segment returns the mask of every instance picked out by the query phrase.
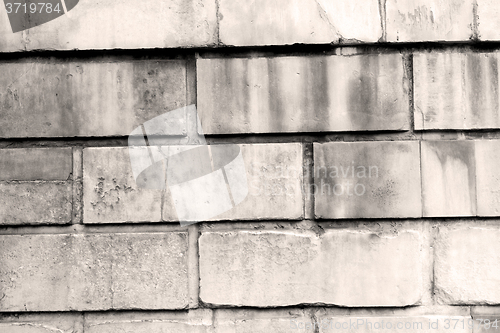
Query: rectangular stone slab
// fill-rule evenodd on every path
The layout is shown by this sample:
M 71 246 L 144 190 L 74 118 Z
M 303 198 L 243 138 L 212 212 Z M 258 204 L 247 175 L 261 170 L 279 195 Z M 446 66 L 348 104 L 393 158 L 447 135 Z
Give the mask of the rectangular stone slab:
M 203 302 L 215 305 L 270 307 L 314 303 L 319 303 L 351 307 L 404 306 L 417 304 L 420 300 L 423 292 L 423 261 L 421 249 L 422 243 L 420 233 L 413 231 L 403 231 L 394 236 L 380 236 L 372 233 L 341 230 L 327 230 L 321 237 L 311 232 L 289 231 L 235 231 L 202 233 L 199 240 L 200 266 L 200 297 Z
M 306 132 L 398 130 L 409 129 L 408 81 L 405 77 L 402 55 L 394 54 L 344 56 L 318 56 L 296 57 L 211 59 L 198 59 L 197 64 L 198 110 L 200 114 L 203 129 L 206 134 Z
M 122 309 L 182 309 L 188 305 L 187 258 L 187 232 L 173 232 L 171 233 L 110 234 L 6 235 L 0 236 L 0 288 L 1 292 L 0 311 L 10 312 L 67 311 L 80 311 Z
M 315 195 L 315 214 L 317 218 L 329 219 L 352 218 L 398 218 L 421 217 L 421 189 L 419 143 L 415 141 L 372 141 L 368 142 L 333 142 L 321 144 L 314 142 L 314 185 L 309 191 Z

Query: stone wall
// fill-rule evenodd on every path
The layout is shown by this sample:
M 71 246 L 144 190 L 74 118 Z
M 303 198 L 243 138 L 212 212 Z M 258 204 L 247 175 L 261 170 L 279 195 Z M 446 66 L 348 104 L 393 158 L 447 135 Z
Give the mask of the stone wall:
M 500 224 L 500 95 L 499 77 L 500 3 L 492 0 L 335 0 L 287 1 L 181 0 L 107 1 L 85 0 L 52 21 L 13 34 L 6 6 L 0 9 L 0 333 L 313 332 L 488 332 L 500 325 Z M 181 224 L 171 188 L 145 188 L 137 183 L 131 163 L 129 134 L 152 118 L 195 104 L 200 120 L 193 129 L 188 116 L 169 126 L 165 141 L 184 142 L 204 133 L 208 145 L 234 144 L 241 153 L 248 193 L 234 208 L 188 226 Z M 151 136 L 141 149 L 165 145 Z M 218 199 L 212 188 L 205 188 L 210 198 Z

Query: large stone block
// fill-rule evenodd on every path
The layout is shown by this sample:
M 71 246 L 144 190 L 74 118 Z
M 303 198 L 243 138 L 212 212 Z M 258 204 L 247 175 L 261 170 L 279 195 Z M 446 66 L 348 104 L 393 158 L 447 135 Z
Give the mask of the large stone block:
M 72 204 L 72 182 L 36 182 L 26 182 L 0 183 L 0 225 L 31 224 L 65 224 L 71 222 Z
M 474 141 L 421 141 L 422 185 L 423 217 L 453 216 L 476 216 L 476 177 L 475 146 Z
M 241 231 L 202 233 L 199 240 L 200 266 L 200 297 L 203 302 L 218 305 L 269 307 L 274 306 L 286 306 L 307 303 L 321 303 L 352 307 L 377 306 L 405 306 L 419 303 L 423 292 L 423 261 L 421 249 L 422 243 L 420 234 L 414 231 L 402 231 L 397 235 L 388 237 L 369 233 L 340 230 L 329 230 L 319 237 L 315 234 L 307 232 Z
M 18 180 L 22 181 L 31 180 L 68 180 L 72 172 L 72 152 L 71 148 L 29 148 L 25 149 L 0 149 L 0 180 Z
M 482 216 L 500 216 L 500 140 L 480 140 L 475 141 L 476 157 L 476 176 L 477 198 L 477 215 Z
M 414 67 L 415 129 L 420 130 L 449 129 L 469 129 L 500 128 L 500 104 L 498 66 L 498 56 L 494 53 L 422 53 L 414 55 Z
M 148 189 L 139 187 L 136 182 L 132 170 L 128 147 L 120 147 L 118 148 L 88 148 L 83 150 L 83 181 L 84 223 L 105 223 L 128 222 L 161 222 L 162 189 Z M 147 147 L 133 147 L 137 150 L 147 150 Z
M 33 311 L 76 311 L 122 309 L 177 309 L 184 308 L 188 305 L 187 258 L 187 234 L 182 232 L 171 233 L 131 234 L 71 234 L 49 235 L 0 235 L 0 311 L 16 312 Z
M 244 168 L 236 168 L 233 172 L 233 177 L 238 178 L 237 187 L 230 189 L 244 195 L 247 190 L 247 195 L 241 202 L 223 213 L 207 219 L 212 220 L 256 220 L 279 219 L 300 219 L 303 215 L 303 195 L 302 182 L 303 176 L 302 165 L 303 161 L 301 144 L 295 143 L 287 143 L 285 144 L 240 144 Z M 185 211 L 200 209 L 209 209 L 204 206 L 195 206 L 193 200 L 175 201 L 171 195 L 167 193 L 163 211 L 163 219 L 167 221 L 178 221 L 177 209 Z M 232 181 L 226 183 L 221 179 L 222 191 L 218 191 L 210 185 L 197 188 L 205 193 L 196 192 L 192 195 L 205 196 L 211 201 L 223 200 L 221 193 L 226 190 L 226 184 L 231 185 Z M 198 172 L 202 172 L 204 166 L 200 163 Z M 213 170 L 206 164 L 207 174 Z M 245 185 L 238 182 L 245 182 L 245 176 L 247 188 L 241 188 Z M 195 219 L 187 219 L 186 221 L 200 222 Z M 187 165 L 184 169 L 190 169 Z
M 2 111 L 0 122 L 0 138 L 22 137 L 126 136 L 144 122 L 168 111 L 177 109 L 186 105 L 186 76 L 185 61 L 111 61 L 105 58 L 90 62 L 74 61 L 40 61 L 30 58 L 28 62 L 6 63 L 0 64 L 0 104 Z M 185 129 L 180 125 L 178 131 L 171 134 L 184 135 Z
M 289 132 L 360 131 L 387 130 L 402 130 L 409 129 L 407 81 L 404 72 L 403 60 L 401 54 L 383 54 L 385 55 L 335 56 L 288 57 L 263 58 L 203 59 L 197 60 L 198 105 L 204 132 L 210 134 Z
M 315 215 L 320 218 L 405 218 L 422 216 L 419 144 L 417 141 L 404 141 L 396 142 L 374 141 L 372 142 L 335 142 L 320 144 L 314 143 L 314 186 L 311 190 L 315 195 Z
M 303 44 L 320 43 L 324 44 L 341 41 L 345 42 L 350 40 L 366 42 L 377 42 L 382 36 L 382 27 L 378 1 L 374 0 L 365 1 L 355 0 L 347 2 L 338 0 L 301 1 L 297 0 L 267 1 L 263 0 L 255 1 L 239 1 L 223 0 L 219 2 L 220 8 L 220 36 L 222 43 L 229 45 L 245 46 L 260 45 L 277 45 L 303 43 Z
M 216 43 L 216 2 L 212 0 L 202 0 L 195 2 L 188 2 L 181 0 L 156 0 L 143 2 L 138 6 L 137 2 L 132 0 L 123 0 L 108 2 L 101 2 L 97 0 L 88 0 L 78 2 L 77 6 L 63 16 L 46 23 L 24 31 L 13 34 L 6 11 L 2 10 L 0 14 L 0 36 L 5 36 L 9 39 L 1 38 L 0 47 L 0 52 L 10 52 L 24 49 L 29 50 L 116 49 L 129 49 L 202 46 L 210 45 Z
M 500 246 L 498 240 L 500 236 L 500 229 L 493 227 L 450 227 L 440 227 L 435 249 L 434 279 L 436 295 L 440 303 L 469 305 L 474 304 L 500 304 L 500 277 L 495 266 L 500 260 Z
M 473 0 L 387 0 L 386 5 L 386 19 L 387 41 L 392 42 L 451 41 L 467 41 L 473 36 Z

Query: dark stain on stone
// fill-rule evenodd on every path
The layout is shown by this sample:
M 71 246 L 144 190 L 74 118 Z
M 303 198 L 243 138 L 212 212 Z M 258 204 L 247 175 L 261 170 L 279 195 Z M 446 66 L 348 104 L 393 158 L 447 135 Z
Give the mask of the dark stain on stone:
M 483 62 L 481 61 L 482 55 L 474 54 L 468 54 L 466 58 L 468 70 L 468 76 L 467 80 L 470 85 L 470 90 L 469 94 L 470 102 L 470 106 L 473 118 L 472 120 L 472 124 L 477 124 L 480 120 L 480 114 L 484 109 L 488 105 L 485 105 L 486 97 L 482 82 L 484 72 L 482 68 Z
M 372 128 L 373 116 L 374 113 L 378 113 L 378 100 L 379 92 L 378 81 L 377 79 L 379 75 L 379 56 L 365 56 L 359 58 L 361 70 L 350 79 L 349 86 L 348 113 L 354 128 L 368 129 Z M 400 82 L 395 82 L 395 84 L 400 84 Z
M 453 160 L 458 160 L 468 168 L 468 178 L 470 194 L 471 206 L 474 207 L 475 201 L 475 176 L 476 172 L 474 141 L 453 141 L 449 140 L 447 141 L 427 141 L 426 143 L 438 158 L 440 163 L 443 167 L 443 172 L 445 171 L 444 166 Z
M 318 123 L 320 128 L 329 124 L 330 113 L 329 111 L 330 103 L 328 69 L 328 62 L 326 57 L 312 57 L 305 59 L 305 63 L 301 70 L 301 74 L 305 83 L 305 91 L 300 108 L 301 112 L 300 118 L 302 121 L 307 123 L 311 117 Z
M 81 126 L 78 121 L 78 114 L 79 110 L 75 110 L 74 105 L 79 105 L 78 97 L 73 94 L 74 90 L 71 69 L 71 65 L 66 64 L 60 68 L 62 69 L 59 77 L 65 78 L 64 83 L 53 89 L 56 89 L 57 93 L 55 97 L 55 106 L 58 118 L 56 122 L 60 131 L 59 135 L 71 135 L 69 136 L 79 135 Z M 75 71 L 81 74 L 85 72 L 82 65 L 76 66 Z
M 495 56 L 488 56 L 490 71 L 491 72 L 489 80 L 490 83 L 491 95 L 493 119 L 488 120 L 494 124 L 498 124 L 499 120 L 499 114 L 500 110 L 498 90 L 498 81 L 499 77 L 498 66 L 498 58 Z
M 285 106 L 282 100 L 283 98 L 281 91 L 281 87 L 282 83 L 279 76 L 279 68 L 276 63 L 276 59 L 272 58 L 268 59 L 267 58 L 268 68 L 269 100 L 269 109 L 271 113 L 270 118 L 273 123 L 270 127 L 273 131 L 280 132 L 287 129 L 283 125 L 287 123 Z

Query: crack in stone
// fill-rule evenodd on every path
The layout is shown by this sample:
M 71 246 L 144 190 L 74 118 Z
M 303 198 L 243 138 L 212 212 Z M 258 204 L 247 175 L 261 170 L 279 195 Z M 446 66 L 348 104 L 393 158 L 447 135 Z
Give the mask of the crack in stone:
M 379 42 L 385 42 L 387 39 L 387 28 L 386 30 L 387 21 L 386 16 L 387 18 L 387 9 L 386 4 L 387 0 L 378 0 L 379 6 L 380 23 L 381 23 L 382 34 L 379 40 Z
M 326 11 L 320 3 L 319 0 L 314 0 L 318 8 L 320 16 L 327 22 L 331 30 L 334 34 L 336 39 L 339 40 L 343 39 L 343 37 L 339 34 L 337 30 L 330 20 L 328 15 Z

